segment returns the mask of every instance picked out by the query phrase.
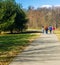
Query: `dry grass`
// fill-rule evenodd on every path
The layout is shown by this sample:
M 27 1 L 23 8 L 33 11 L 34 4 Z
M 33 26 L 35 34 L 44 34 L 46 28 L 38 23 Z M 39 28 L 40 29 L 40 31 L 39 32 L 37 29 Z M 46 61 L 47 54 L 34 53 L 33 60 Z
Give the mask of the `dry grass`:
M 59 40 L 60 40 L 60 30 L 57 30 L 53 33 L 55 33 Z

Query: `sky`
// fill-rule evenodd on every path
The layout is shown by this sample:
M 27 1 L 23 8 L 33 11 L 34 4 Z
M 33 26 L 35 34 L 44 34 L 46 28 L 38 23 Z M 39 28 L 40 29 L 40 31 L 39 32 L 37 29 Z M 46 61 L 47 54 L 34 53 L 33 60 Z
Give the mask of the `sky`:
M 30 6 L 33 6 L 35 8 L 41 7 L 45 7 L 56 6 L 60 6 L 60 0 L 16 0 L 17 3 L 22 4 L 23 8 L 27 8 L 26 9 Z

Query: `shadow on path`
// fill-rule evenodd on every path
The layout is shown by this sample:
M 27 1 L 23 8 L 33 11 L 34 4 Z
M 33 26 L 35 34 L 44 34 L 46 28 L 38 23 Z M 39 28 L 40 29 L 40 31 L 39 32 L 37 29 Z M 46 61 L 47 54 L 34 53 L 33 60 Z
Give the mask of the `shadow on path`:
M 44 34 L 42 35 L 41 36 L 41 37 L 32 42 L 30 46 L 29 46 L 20 54 L 16 57 L 13 59 L 15 60 L 11 61 L 13 62 L 8 65 L 31 65 L 32 62 L 32 65 L 41 65 L 41 63 L 44 63 L 42 65 L 47 65 L 43 62 L 49 62 L 47 61 L 51 62 L 50 61 L 52 62 L 51 65 L 54 65 L 52 64 L 58 61 L 60 61 L 60 43 L 57 38 L 56 35 L 52 34 L 51 35 L 47 34 L 49 35 Z M 46 64 L 49 65 L 49 64 L 50 63 Z M 57 63 L 55 64 L 57 65 Z M 43 43 L 44 43 L 44 44 L 43 45 Z

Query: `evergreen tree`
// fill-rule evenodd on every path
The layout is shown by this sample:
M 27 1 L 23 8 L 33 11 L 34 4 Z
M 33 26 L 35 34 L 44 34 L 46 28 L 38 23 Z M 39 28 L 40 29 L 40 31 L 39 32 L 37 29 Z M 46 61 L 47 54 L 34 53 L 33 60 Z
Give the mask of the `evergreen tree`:
M 12 34 L 13 30 L 16 30 L 17 32 L 17 30 L 22 32 L 22 31 L 26 29 L 26 25 L 27 21 L 25 12 L 23 11 L 20 5 L 16 4 L 15 0 L 4 0 L 6 1 L 1 1 L 0 4 L 0 30 L 7 31 L 11 31 Z M 7 7 L 7 5 L 8 5 L 8 6 Z

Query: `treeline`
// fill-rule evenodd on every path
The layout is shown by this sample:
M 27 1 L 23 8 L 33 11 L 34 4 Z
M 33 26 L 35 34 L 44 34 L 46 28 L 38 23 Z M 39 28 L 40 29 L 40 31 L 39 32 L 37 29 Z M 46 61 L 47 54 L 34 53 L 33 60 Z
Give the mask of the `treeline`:
M 60 7 L 55 7 L 53 6 L 49 8 L 43 7 L 45 8 L 40 8 L 34 9 L 34 7 L 29 7 L 28 10 L 25 10 L 24 8 L 24 11 L 20 4 L 18 4 L 14 1 L 16 0 L 0 0 L 0 33 L 3 31 L 9 31 L 11 33 L 16 32 L 17 33 L 25 31 L 27 28 L 31 28 L 38 29 L 39 27 L 39 29 L 43 26 L 47 26 L 51 25 L 57 28 L 60 28 Z
M 25 13 L 22 8 L 21 5 L 16 3 L 15 0 L 0 0 L 0 34 L 2 30 L 3 31 L 10 31 L 12 34 L 15 30 L 15 32 L 20 32 L 24 31 L 27 27 L 26 23 L 27 23 L 28 20 Z
M 30 7 L 29 6 L 27 15 L 29 19 L 28 27 L 31 28 L 40 28 L 42 26 L 47 26 L 51 25 L 57 27 L 55 28 L 60 28 L 60 7 L 55 7 L 53 6 L 49 8 L 43 7 L 45 8 L 40 8 L 34 9 L 34 7 Z

